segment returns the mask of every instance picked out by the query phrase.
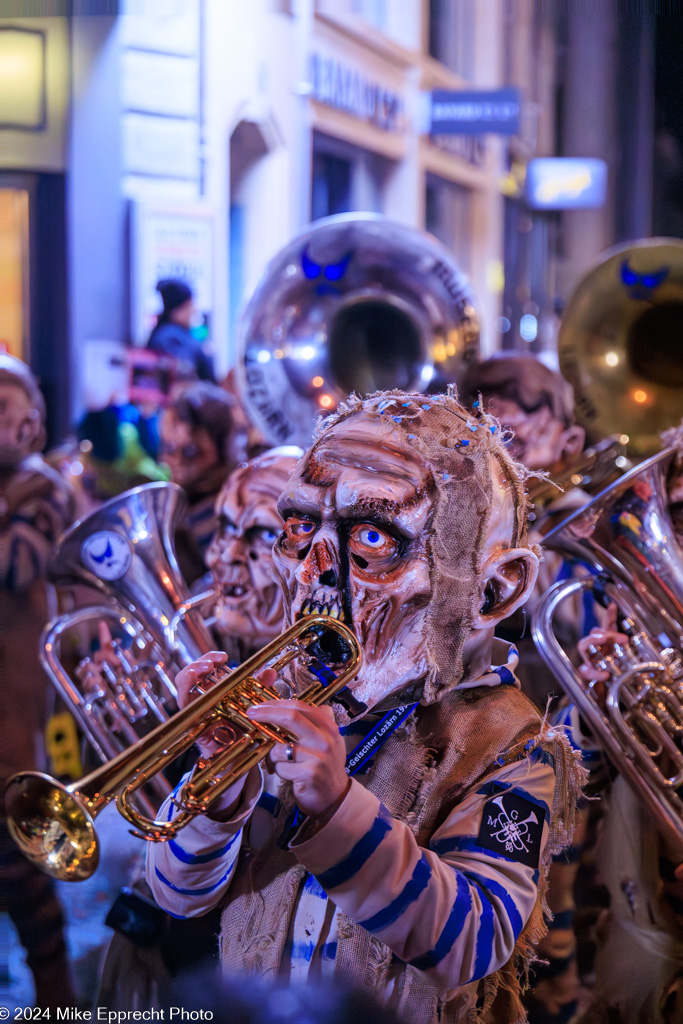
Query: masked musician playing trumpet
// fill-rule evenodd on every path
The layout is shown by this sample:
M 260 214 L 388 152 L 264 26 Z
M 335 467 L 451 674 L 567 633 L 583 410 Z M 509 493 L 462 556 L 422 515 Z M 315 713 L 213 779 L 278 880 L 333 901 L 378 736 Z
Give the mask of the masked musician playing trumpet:
M 494 625 L 527 599 L 536 578 L 537 556 L 527 545 L 523 470 L 508 454 L 491 419 L 467 413 L 451 394 L 435 397 L 389 392 L 351 401 L 325 424 L 285 487 L 279 506 L 286 524 L 273 550 L 288 621 L 320 611 L 348 623 L 360 641 L 364 662 L 344 706 L 313 708 L 296 700 L 300 672 L 291 679 L 290 697 L 251 709 L 253 720 L 284 726 L 297 740 L 274 747 L 265 772 L 255 769 L 228 789 L 209 815 L 194 819 L 174 841 L 149 847 L 148 879 L 158 901 L 175 915 L 196 916 L 223 902 L 221 948 L 224 967 L 232 972 L 286 973 L 293 981 L 333 973 L 345 980 L 367 986 L 415 1022 L 516 1021 L 523 1018 L 518 971 L 543 928 L 541 902 L 548 857 L 567 841 L 581 772 L 562 735 L 545 727 L 515 681 L 516 649 L 493 638 Z M 225 656 L 214 652 L 178 675 L 181 703 Z M 168 800 L 160 817 L 173 819 L 177 809 Z

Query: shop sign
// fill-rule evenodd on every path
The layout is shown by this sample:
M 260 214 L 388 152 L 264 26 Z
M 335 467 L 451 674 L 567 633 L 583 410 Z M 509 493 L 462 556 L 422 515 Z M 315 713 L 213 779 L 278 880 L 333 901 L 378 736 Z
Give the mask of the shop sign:
M 479 91 L 456 91 L 434 90 L 431 94 L 431 103 L 429 132 L 433 135 L 465 134 L 472 135 L 488 133 L 506 135 L 515 135 L 519 133 L 521 101 L 519 91 L 515 87 L 506 89 Z
M 401 96 L 381 83 L 373 80 L 359 70 L 345 64 L 337 58 L 315 53 L 311 58 L 312 96 L 316 101 L 375 125 L 385 131 L 400 131 L 402 127 L 404 103 Z
M 210 324 L 214 303 L 214 220 L 211 211 L 194 207 L 158 207 L 145 204 L 135 204 L 133 208 L 132 227 L 132 333 L 136 342 L 145 343 L 161 309 L 161 300 L 155 286 L 160 279 L 171 277 L 180 278 L 188 283 L 194 292 L 196 306 L 205 323 Z
M 526 178 L 526 196 L 528 205 L 534 209 L 600 208 L 605 204 L 607 189 L 607 166 L 604 160 L 592 158 L 538 158 L 528 162 Z

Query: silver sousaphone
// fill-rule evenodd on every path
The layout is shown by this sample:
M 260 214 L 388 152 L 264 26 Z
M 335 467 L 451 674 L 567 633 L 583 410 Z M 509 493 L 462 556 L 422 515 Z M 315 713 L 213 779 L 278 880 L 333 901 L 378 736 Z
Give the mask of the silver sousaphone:
M 322 219 L 291 242 L 271 260 L 246 308 L 239 327 L 239 385 L 250 416 L 271 444 L 297 444 L 306 449 L 318 414 L 333 411 L 352 390 L 362 395 L 391 388 L 420 392 L 458 380 L 466 366 L 478 357 L 479 323 L 469 282 L 446 248 L 428 233 L 370 214 L 352 214 Z

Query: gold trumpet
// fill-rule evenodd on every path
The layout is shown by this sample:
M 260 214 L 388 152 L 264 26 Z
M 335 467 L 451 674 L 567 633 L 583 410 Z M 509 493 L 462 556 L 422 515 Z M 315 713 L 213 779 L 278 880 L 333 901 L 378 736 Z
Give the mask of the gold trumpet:
M 4 797 L 10 833 L 26 857 L 51 876 L 64 881 L 81 881 L 91 876 L 99 863 L 99 844 L 93 819 L 115 796 L 118 811 L 135 827 L 134 835 L 154 842 L 169 841 L 198 814 L 204 813 L 236 781 L 266 756 L 277 742 L 292 742 L 296 738 L 281 728 L 251 721 L 245 714 L 250 706 L 278 698 L 278 694 L 255 677 L 267 667 L 279 672 L 297 657 L 303 657 L 316 680 L 297 697 L 315 708 L 333 697 L 359 672 L 362 654 L 354 634 L 342 623 L 324 614 L 303 618 L 235 670 L 217 669 L 207 677 L 208 688 L 191 704 L 109 762 L 69 787 L 40 772 L 19 773 L 10 780 Z M 193 773 L 173 799 L 181 811 L 172 822 L 160 822 L 144 816 L 134 805 L 133 797 L 150 778 L 162 771 L 206 731 L 220 725 L 232 735 L 228 746 L 211 757 L 200 759 Z M 328 630 L 337 635 L 345 649 L 336 664 L 344 664 L 338 675 L 326 664 L 319 643 Z

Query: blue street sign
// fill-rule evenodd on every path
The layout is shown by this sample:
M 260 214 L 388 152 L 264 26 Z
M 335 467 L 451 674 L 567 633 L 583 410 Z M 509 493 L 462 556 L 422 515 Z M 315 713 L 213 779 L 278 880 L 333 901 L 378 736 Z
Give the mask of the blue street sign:
M 514 87 L 496 90 L 472 91 L 456 91 L 434 90 L 431 95 L 430 135 L 465 134 L 471 135 L 488 133 L 506 135 L 515 135 L 519 133 L 520 113 L 521 102 L 519 90 Z
M 567 158 L 538 158 L 530 161 L 527 167 L 526 182 L 526 197 L 529 207 L 536 209 L 600 208 L 605 203 L 607 187 L 607 165 L 603 160 L 592 158 Z

